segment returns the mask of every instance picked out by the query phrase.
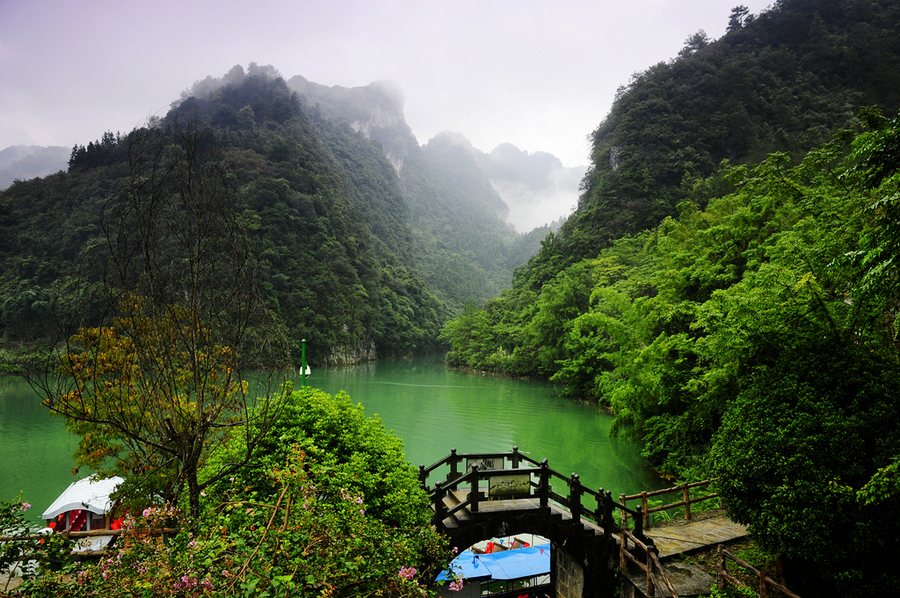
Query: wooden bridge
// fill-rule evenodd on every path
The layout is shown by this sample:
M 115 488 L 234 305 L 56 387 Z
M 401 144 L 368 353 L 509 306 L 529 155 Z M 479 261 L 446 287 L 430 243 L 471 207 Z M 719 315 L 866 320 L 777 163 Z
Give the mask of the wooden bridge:
M 644 582 L 637 583 L 650 595 L 679 596 L 660 562 L 660 551 L 652 533 L 647 531 L 647 494 L 613 500 L 612 493 L 602 488 L 594 490 L 582 485 L 578 474 L 565 475 L 550 468 L 546 459 L 539 462 L 513 448 L 509 453 L 460 454 L 453 448 L 448 456 L 428 467 L 420 464 L 419 481 L 429 494 L 434 513 L 433 524 L 438 531 L 450 537 L 452 543 L 461 549 L 487 539 L 529 533 L 545 537 L 552 542 L 551 561 L 552 595 L 558 598 L 576 598 L 615 595 L 618 591 L 617 572 L 634 564 Z M 642 498 L 641 504 L 629 509 L 625 498 Z M 690 501 L 685 495 L 685 504 L 689 509 Z M 659 538 L 667 543 L 667 535 Z

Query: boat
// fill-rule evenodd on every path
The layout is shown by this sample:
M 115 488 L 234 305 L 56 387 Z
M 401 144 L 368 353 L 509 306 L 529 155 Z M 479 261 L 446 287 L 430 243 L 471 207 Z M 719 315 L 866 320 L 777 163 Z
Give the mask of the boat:
M 116 530 L 121 528 L 122 518 L 115 519 L 110 516 L 115 503 L 110 497 L 125 479 L 117 476 L 102 479 L 95 474 L 69 484 L 66 490 L 42 513 L 42 518 L 46 523 L 43 533 L 64 533 L 68 534 L 86 532 L 101 532 L 105 530 Z M 85 554 L 102 550 L 114 540 L 115 535 L 92 535 L 85 537 L 79 537 L 75 552 Z
M 461 552 L 450 564 L 451 575 L 447 570 L 438 575 L 436 582 L 444 582 L 437 589 L 440 596 L 447 598 L 479 598 L 483 596 L 501 595 L 505 598 L 544 596 L 550 589 L 551 543 L 534 546 L 522 544 L 515 548 L 495 550 L 487 552 L 468 550 Z M 462 589 L 449 591 L 448 583 L 455 580 L 463 580 Z

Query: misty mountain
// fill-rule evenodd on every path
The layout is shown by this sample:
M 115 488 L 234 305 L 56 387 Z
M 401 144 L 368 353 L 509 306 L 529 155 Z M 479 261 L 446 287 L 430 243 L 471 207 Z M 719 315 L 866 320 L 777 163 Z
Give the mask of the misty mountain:
M 0 190 L 6 189 L 16 180 L 25 180 L 49 175 L 67 168 L 67 162 L 71 149 L 59 146 L 25 146 L 19 145 L 0 150 Z
M 133 140 L 151 129 L 173 146 L 160 155 L 178 155 L 180 123 L 196 123 L 229 163 L 230 186 L 253 234 L 262 269 L 262 292 L 294 340 L 307 338 L 317 363 L 345 363 L 437 349 L 440 325 L 469 302 L 482 302 L 498 294 L 511 280 L 513 270 L 535 253 L 550 229 L 546 226 L 521 236 L 503 219 L 509 209 L 491 184 L 481 156 L 462 136 L 440 135 L 420 146 L 402 117 L 402 95 L 392 86 L 378 83 L 352 90 L 323 87 L 295 77 L 307 95 L 290 88 L 273 67 L 252 64 L 246 70 L 238 65 L 223 76 L 199 79 L 172 104 L 169 113 L 126 135 L 105 132 L 100 139 L 66 150 L 68 171 L 32 180 L 18 180 L 0 195 L 0 339 L 35 342 L 52 336 L 54 300 L 71 300 L 76 288 L 79 256 L 91 247 L 103 246 L 99 213 L 129 169 Z M 20 160 L 22 151 L 5 153 L 8 161 Z
M 489 322 L 494 328 L 471 335 L 472 342 L 453 350 L 460 356 L 471 350 L 488 356 L 513 355 L 507 361 L 479 362 L 480 358 L 453 358 L 467 367 L 490 368 L 516 375 L 550 377 L 559 371 L 564 360 L 558 355 L 540 362 L 534 355 L 564 335 L 546 332 L 547 321 L 559 319 L 559 330 L 573 330 L 575 320 L 589 309 L 591 283 L 583 286 L 582 305 L 573 300 L 571 314 L 538 315 L 535 304 L 551 306 L 565 297 L 559 282 L 570 277 L 574 288 L 584 282 L 583 267 L 610 251 L 623 251 L 643 245 L 638 235 L 658 233 L 660 224 L 683 213 L 694 214 L 735 191 L 729 172 L 732 167 L 751 166 L 771 157 L 773 181 L 811 150 L 831 141 L 836 133 L 868 127 L 860 109 L 872 107 L 889 116 L 900 111 L 900 8 L 897 3 L 878 0 L 781 0 L 756 16 L 743 7 L 734 7 L 725 35 L 713 41 L 701 31 L 689 36 L 677 57 L 657 63 L 636 74 L 620 87 L 608 114 L 593 132 L 591 158 L 577 208 L 555 234 L 546 237 L 538 254 L 515 272 L 514 286 L 480 312 L 452 321 L 449 329 L 470 322 Z M 501 149 L 499 162 L 513 171 L 522 157 L 509 148 Z M 633 289 L 637 297 L 654 297 L 658 291 L 651 284 Z M 545 334 L 542 338 L 509 335 L 511 321 L 530 334 Z M 664 329 L 692 336 L 696 331 L 668 326 Z M 539 156 L 535 159 L 552 171 L 549 158 Z M 585 386 L 595 383 L 596 377 L 585 375 Z M 535 180 L 519 178 L 521 185 L 536 184 Z
M 431 289 L 457 312 L 469 301 L 482 302 L 498 294 L 510 282 L 514 268 L 524 263 L 540 246 L 533 242 L 534 235 L 523 238 L 506 222 L 508 207 L 491 184 L 486 172 L 478 162 L 478 152 L 462 137 L 447 133 L 437 136 L 421 147 L 403 117 L 403 96 L 397 86 L 388 82 L 378 82 L 362 87 L 350 88 L 321 86 L 297 75 L 288 81 L 288 86 L 300 95 L 302 104 L 314 122 L 339 124 L 358 136 L 377 145 L 397 172 L 415 246 L 416 268 Z
M 519 235 L 505 220 L 510 210 L 493 184 L 500 180 L 538 194 L 552 187 L 546 182 L 561 172 L 558 161 L 545 154 L 531 155 L 504 147 L 497 160 L 473 148 L 463 136 L 445 133 L 420 146 L 403 118 L 403 96 L 395 86 L 384 82 L 353 89 L 321 86 L 296 76 L 290 87 L 273 67 L 250 64 L 247 70 L 237 65 L 221 77 L 200 78 L 172 104 L 169 113 L 126 135 L 105 132 L 99 140 L 60 150 L 69 170 L 29 181 L 20 178 L 0 195 L 0 336 L 10 341 L 36 341 L 51 335 L 53 301 L 73 299 L 78 257 L 102 237 L 98 214 L 128 168 L 132 140 L 144 130 L 156 129 L 177 148 L 179 123 L 190 122 L 208 130 L 209 140 L 226 156 L 232 173 L 230 183 L 251 226 L 261 261 L 263 292 L 294 339 L 306 338 L 315 349 L 317 363 L 342 363 L 435 350 L 441 324 L 471 301 L 479 303 L 499 294 L 508 285 L 514 269 L 528 261 L 551 229 L 547 225 Z M 4 152 L 6 162 L 17 163 L 41 152 L 19 148 Z M 540 164 L 533 173 L 526 172 L 528 161 Z
M 489 154 L 475 148 L 462 134 L 445 131 L 435 137 L 455 139 L 470 152 L 478 165 L 506 206 L 496 212 L 521 234 L 549 224 L 553 220 L 566 217 L 576 205 L 581 181 L 586 171 L 585 167 L 565 168 L 557 157 L 545 152 L 528 153 L 510 144 L 501 144 Z M 385 154 L 400 174 L 406 157 L 420 146 L 403 117 L 404 96 L 398 85 L 389 81 L 376 82 L 367 86 L 351 88 L 319 85 L 298 75 L 288 80 L 288 85 L 302 96 L 305 104 L 313 110 L 319 109 L 329 119 L 346 122 L 354 130 L 382 144 Z
M 261 270 L 260 289 L 299 352 L 299 339 L 307 339 L 312 363 L 337 364 L 436 350 L 439 327 L 452 311 L 434 294 L 414 269 L 413 242 L 398 176 L 378 145 L 345 126 L 305 112 L 297 95 L 286 87 L 284 80 L 267 72 L 244 74 L 232 68 L 233 82 L 201 80 L 202 96 L 181 97 L 166 116 L 123 136 L 106 132 L 100 140 L 73 148 L 66 172 L 27 181 L 18 181 L 0 194 L 0 338 L 4 343 L 35 342 L 54 339 L 54 306 L 74 301 L 81 283 L 99 282 L 91 271 L 80 272 L 78 257 L 105 245 L 99 216 L 105 203 L 116 196 L 122 177 L 130 174 L 135 141 L 150 131 L 163 145 L 156 156 L 180 156 L 185 122 L 195 124 L 228 167 L 227 188 L 237 204 L 258 253 Z
M 478 163 L 487 175 L 492 185 L 510 209 L 505 219 L 521 233 L 549 224 L 548 215 L 552 220 L 565 219 L 577 206 L 581 183 L 587 169 L 584 165 L 566 168 L 556 156 L 542 151 L 530 153 L 511 144 L 505 143 L 496 147 L 489 154 L 475 150 Z
M 287 81 L 288 86 L 303 97 L 305 104 L 314 110 L 319 110 L 326 118 L 338 122 L 344 121 L 355 131 L 382 144 L 384 154 L 399 173 L 409 150 L 410 143 L 418 145 L 403 115 L 404 95 L 395 83 L 387 81 L 375 82 L 363 87 L 347 88 L 339 86 L 325 86 L 309 81 L 298 74 Z

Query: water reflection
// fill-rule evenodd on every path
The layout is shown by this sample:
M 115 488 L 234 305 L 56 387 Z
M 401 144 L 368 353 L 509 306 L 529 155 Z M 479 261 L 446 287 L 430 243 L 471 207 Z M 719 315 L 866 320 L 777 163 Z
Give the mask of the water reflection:
M 421 358 L 390 360 L 349 367 L 314 369 L 307 383 L 333 394 L 346 391 L 354 403 L 362 403 L 368 416 L 378 415 L 386 427 L 403 439 L 410 462 L 429 465 L 446 456 L 454 446 L 461 452 L 507 452 L 516 444 L 522 452 L 537 460 L 548 458 L 552 468 L 566 475 L 576 472 L 587 486 L 628 493 L 663 487 L 659 480 L 647 469 L 633 442 L 609 437 L 611 418 L 595 407 L 556 397 L 552 386 L 542 383 L 463 373 L 445 368 L 439 356 Z M 23 499 L 35 505 L 36 518 L 73 479 L 71 456 L 78 441 L 66 432 L 63 419 L 50 417 L 31 388 L 21 379 L 0 376 L 0 499 L 13 500 L 21 491 Z

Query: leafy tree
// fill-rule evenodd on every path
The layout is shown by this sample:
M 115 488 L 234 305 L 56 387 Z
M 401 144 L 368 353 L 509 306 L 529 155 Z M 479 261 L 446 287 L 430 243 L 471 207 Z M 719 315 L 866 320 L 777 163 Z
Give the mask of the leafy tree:
M 250 242 L 240 222 L 225 166 L 207 136 L 192 123 L 173 123 L 171 127 L 136 130 L 129 138 L 129 170 L 105 206 L 103 224 L 105 239 L 90 264 L 102 272 L 101 296 L 89 298 L 85 320 L 100 319 L 101 326 L 86 326 L 68 338 L 56 372 L 59 378 L 41 380 L 46 406 L 69 421 L 72 429 L 82 436 L 77 460 L 105 472 L 107 458 L 116 457 L 113 468 L 146 498 L 158 495 L 173 501 L 186 487 L 192 516 L 199 516 L 199 467 L 207 452 L 224 438 L 226 428 L 248 429 L 249 403 L 257 401 L 265 408 L 255 416 L 262 430 L 271 417 L 269 401 L 248 394 L 240 372 L 261 362 L 278 369 L 284 346 L 257 291 L 258 268 Z M 256 440 L 247 438 L 247 459 Z
M 234 475 L 230 482 L 219 478 L 211 493 L 236 485 L 251 493 L 270 495 L 276 492 L 271 479 L 258 474 L 280 466 L 293 453 L 299 450 L 326 469 L 333 485 L 339 485 L 356 496 L 362 496 L 366 513 L 389 524 L 408 528 L 427 525 L 430 516 L 426 498 L 418 482 L 418 472 L 405 459 L 402 441 L 386 429 L 378 418 L 367 418 L 361 405 L 354 405 L 345 393 L 333 397 L 317 389 L 305 388 L 288 394 L 277 419 L 267 427 L 254 455 L 242 472 Z M 234 462 L 240 462 L 246 452 L 243 437 L 236 437 L 216 451 L 204 472 L 210 476 Z
M 726 31 L 729 32 L 740 30 L 743 26 L 749 14 L 749 8 L 743 5 L 740 5 L 733 8 L 730 15 L 728 25 Z
M 26 581 L 18 590 L 30 596 L 68 595 L 77 598 L 102 595 L 179 597 L 270 596 L 381 596 L 418 597 L 434 595 L 429 583 L 451 558 L 444 539 L 427 525 L 398 528 L 370 514 L 369 497 L 344 484 L 353 476 L 335 476 L 332 467 L 316 459 L 297 445 L 280 446 L 281 462 L 273 458 L 251 475 L 233 478 L 204 493 L 201 524 L 192 531 L 189 518 L 171 504 L 126 514 L 123 526 L 126 541 L 116 545 L 98 560 L 81 563 L 63 574 L 48 571 L 38 579 Z M 146 531 L 180 526 L 181 532 L 167 538 Z M 370 470 L 356 469 L 358 475 L 371 475 Z
M 883 362 L 858 345 L 825 336 L 820 343 L 797 346 L 794 339 L 782 336 L 771 340 L 768 364 L 757 369 L 751 382 L 733 402 L 717 436 L 713 454 L 718 489 L 733 519 L 748 524 L 753 535 L 792 561 L 794 573 L 805 569 L 809 592 L 815 595 L 869 595 L 873 592 L 893 592 L 900 588 L 890 566 L 898 556 L 897 523 L 878 509 L 866 509 L 855 494 L 895 456 L 900 434 L 895 423 L 900 415 L 900 398 L 894 364 Z M 802 581 L 796 578 L 789 586 L 800 591 Z
M 710 38 L 703 29 L 700 29 L 685 40 L 685 44 L 681 51 L 679 51 L 679 57 L 684 58 L 688 57 L 700 50 L 708 46 L 710 42 Z

